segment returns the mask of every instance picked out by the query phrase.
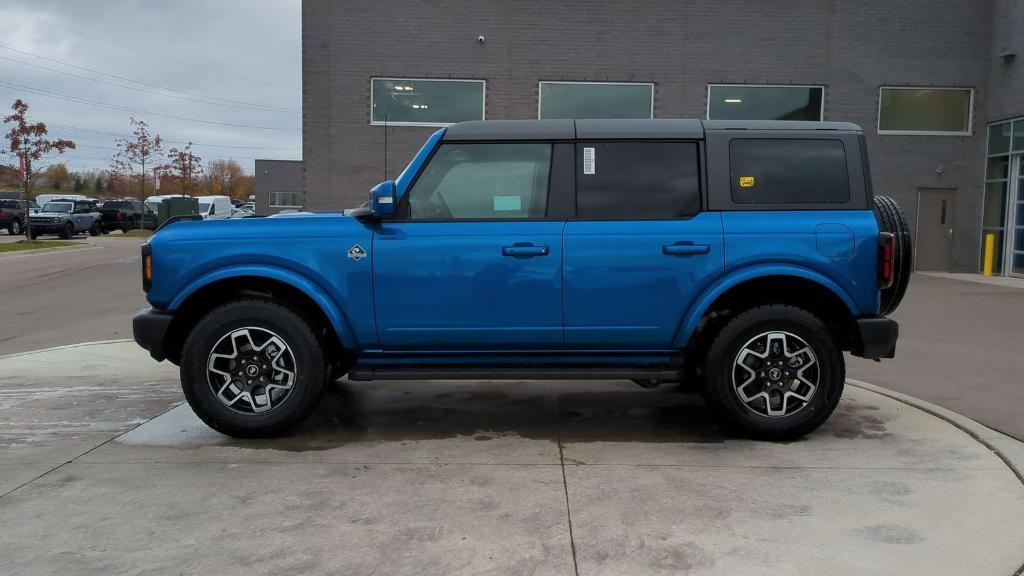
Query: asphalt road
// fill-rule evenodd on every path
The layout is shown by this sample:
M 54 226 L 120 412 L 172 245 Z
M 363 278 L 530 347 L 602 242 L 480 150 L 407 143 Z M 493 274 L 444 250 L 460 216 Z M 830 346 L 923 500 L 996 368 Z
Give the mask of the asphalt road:
M 118 232 L 88 240 L 91 245 L 71 250 L 0 254 L 0 355 L 81 342 L 131 337 L 131 316 L 146 305 L 141 285 L 139 238 L 120 238 Z M 0 234 L 0 242 L 12 240 L 5 234 Z
M 1024 382 L 1019 366 L 1024 350 L 1024 290 L 925 276 L 915 274 L 903 304 L 893 316 L 902 323 L 897 358 L 880 363 L 849 357 L 847 376 L 915 396 L 963 414 L 1011 436 L 1024 440 Z M 75 250 L 48 253 L 0 255 L 0 355 L 80 342 L 131 337 L 130 317 L 146 305 L 140 284 L 138 239 L 121 239 L 116 234 L 89 240 L 94 246 Z

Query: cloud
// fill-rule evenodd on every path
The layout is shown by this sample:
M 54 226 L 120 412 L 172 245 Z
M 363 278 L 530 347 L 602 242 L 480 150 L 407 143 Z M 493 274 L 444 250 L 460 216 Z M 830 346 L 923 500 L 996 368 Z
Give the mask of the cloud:
M 301 6 L 299 0 L 219 0 L 215 3 L 196 0 L 73 2 L 54 0 L 6 0 L 0 12 L 5 35 L 0 38 L 0 104 L 5 109 L 19 96 L 30 104 L 31 119 L 48 123 L 51 136 L 73 139 L 80 147 L 66 155 L 70 170 L 102 169 L 109 166 L 116 136 L 107 133 L 128 134 L 130 116 L 145 120 L 166 140 L 196 142 L 193 149 L 205 160 L 234 156 L 249 173 L 253 170 L 253 158 L 301 159 Z M 276 131 L 245 126 L 273 127 Z

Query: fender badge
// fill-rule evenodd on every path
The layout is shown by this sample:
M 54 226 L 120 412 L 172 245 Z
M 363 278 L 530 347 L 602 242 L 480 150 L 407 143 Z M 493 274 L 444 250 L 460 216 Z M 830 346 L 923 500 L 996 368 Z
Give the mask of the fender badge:
M 358 261 L 367 256 L 366 252 L 360 245 L 356 244 L 347 252 L 347 256 L 352 259 Z

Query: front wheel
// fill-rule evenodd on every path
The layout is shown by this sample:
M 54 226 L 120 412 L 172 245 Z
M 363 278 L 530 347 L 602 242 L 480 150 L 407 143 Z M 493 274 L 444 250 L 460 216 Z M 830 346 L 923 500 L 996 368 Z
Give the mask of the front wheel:
M 306 321 L 288 308 L 263 300 L 244 300 L 227 304 L 213 310 L 200 320 L 186 340 L 181 360 L 180 374 L 185 397 L 196 414 L 211 428 L 228 435 L 238 437 L 270 437 L 280 435 L 304 420 L 318 404 L 325 385 L 327 372 L 321 344 Z
M 72 223 L 67 223 L 61 230 L 59 234 L 60 238 L 65 240 L 70 239 L 74 236 L 74 229 Z
M 837 406 L 844 388 L 845 368 L 843 356 L 827 326 L 814 315 L 802 309 L 785 305 L 766 305 L 744 312 L 725 324 L 712 343 L 705 360 L 703 385 L 708 403 L 723 416 L 727 425 L 742 435 L 767 440 L 786 440 L 800 437 L 814 430 L 828 418 Z

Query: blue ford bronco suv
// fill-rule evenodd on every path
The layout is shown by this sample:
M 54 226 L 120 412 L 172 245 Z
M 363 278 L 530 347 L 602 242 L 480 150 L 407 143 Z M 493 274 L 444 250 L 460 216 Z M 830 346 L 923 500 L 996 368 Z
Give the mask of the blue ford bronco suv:
M 398 178 L 373 187 L 367 205 L 341 213 L 298 213 L 255 219 L 169 222 L 143 244 L 143 285 L 151 307 L 134 316 L 134 339 L 156 359 L 178 363 L 185 396 L 197 415 L 218 432 L 245 437 L 279 435 L 309 416 L 328 383 L 346 374 L 350 380 L 401 379 L 630 379 L 646 386 L 675 381 L 694 383 L 725 424 L 742 435 L 768 439 L 796 438 L 818 427 L 835 410 L 845 383 L 844 351 L 874 359 L 894 357 L 898 325 L 887 317 L 903 296 L 910 272 L 910 236 L 901 210 L 891 199 L 873 196 L 862 129 L 847 123 L 656 120 L 487 120 L 456 124 L 433 133 Z

